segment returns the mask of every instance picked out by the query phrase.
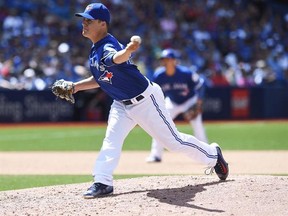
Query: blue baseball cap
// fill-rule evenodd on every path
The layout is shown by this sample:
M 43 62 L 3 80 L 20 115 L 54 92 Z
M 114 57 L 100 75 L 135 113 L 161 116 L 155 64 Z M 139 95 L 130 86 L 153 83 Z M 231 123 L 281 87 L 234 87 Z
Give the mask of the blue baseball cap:
M 170 48 L 166 49 L 165 49 L 161 52 L 160 59 L 167 58 L 176 59 L 178 56 L 175 50 Z
M 75 16 L 87 18 L 86 19 L 96 20 L 98 19 L 104 21 L 109 24 L 110 22 L 110 13 L 107 7 L 101 3 L 93 3 L 88 5 L 83 13 L 76 13 Z

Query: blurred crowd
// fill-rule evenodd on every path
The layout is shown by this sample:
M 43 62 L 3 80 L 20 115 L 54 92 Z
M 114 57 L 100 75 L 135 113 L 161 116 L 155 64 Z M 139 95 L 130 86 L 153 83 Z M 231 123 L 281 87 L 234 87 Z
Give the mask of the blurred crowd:
M 265 85 L 276 86 L 287 86 L 288 74 L 288 3 L 280 0 L 162 0 L 155 1 L 141 0 L 103 0 L 102 2 L 108 7 L 112 15 L 109 32 L 116 36 L 122 44 L 127 44 L 132 35 L 140 35 L 143 41 L 140 50 L 134 54 L 134 60 L 143 73 L 150 77 L 155 69 L 159 64 L 158 57 L 162 49 L 170 47 L 176 49 L 180 55 L 179 62 L 196 70 L 205 78 L 208 86 L 230 86 L 245 87 Z M 81 0 L 25 0 L 0 0 L 0 49 L 0 88 L 11 89 L 42 90 L 49 88 L 56 79 L 63 79 L 76 81 L 89 76 L 88 57 L 92 43 L 81 35 L 82 28 L 80 19 L 73 16 L 77 12 L 82 12 L 91 1 Z

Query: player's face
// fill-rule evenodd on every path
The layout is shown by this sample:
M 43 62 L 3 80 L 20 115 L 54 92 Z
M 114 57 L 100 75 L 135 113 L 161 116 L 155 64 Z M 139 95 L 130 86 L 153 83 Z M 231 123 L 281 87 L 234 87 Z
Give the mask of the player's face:
M 83 36 L 88 38 L 95 43 L 96 42 L 100 39 L 101 39 L 101 37 L 106 30 L 106 25 L 104 21 L 96 20 L 92 20 L 84 18 L 82 22 L 83 30 L 82 29 L 82 34 Z
M 167 68 L 171 68 L 175 67 L 176 61 L 175 59 L 169 58 L 163 58 L 162 61 L 163 66 Z

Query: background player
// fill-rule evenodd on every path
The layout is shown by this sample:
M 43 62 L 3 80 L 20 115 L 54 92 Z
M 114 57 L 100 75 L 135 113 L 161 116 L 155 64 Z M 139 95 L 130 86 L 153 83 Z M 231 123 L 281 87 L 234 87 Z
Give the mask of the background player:
M 184 119 L 188 121 L 191 125 L 193 129 L 195 137 L 200 140 L 207 143 L 208 142 L 205 130 L 202 119 L 202 106 L 204 94 L 204 79 L 199 76 L 195 71 L 191 71 L 189 68 L 178 64 L 177 61 L 178 53 L 173 49 L 164 49 L 161 54 L 160 58 L 163 66 L 157 68 L 153 76 L 153 82 L 159 84 L 163 91 L 165 96 L 166 107 L 170 113 L 172 119 L 175 119 L 179 114 L 183 114 Z M 155 139 L 152 139 L 151 151 L 150 155 L 146 159 L 147 162 L 161 162 L 162 158 L 163 150 L 163 146 L 158 143 Z
M 89 59 L 90 69 L 92 76 L 73 84 L 74 93 L 81 91 L 100 87 L 105 92 L 113 99 L 108 119 L 108 123 L 106 132 L 101 149 L 96 160 L 93 172 L 94 183 L 84 194 L 84 198 L 93 198 L 113 193 L 113 173 L 118 164 L 120 157 L 123 143 L 128 134 L 137 124 L 141 127 L 151 136 L 167 149 L 185 154 L 196 162 L 203 164 L 204 166 L 213 167 L 216 173 L 221 180 L 225 180 L 229 174 L 228 166 L 223 157 L 219 146 L 214 143 L 210 145 L 198 140 L 194 136 L 182 133 L 178 131 L 168 111 L 165 107 L 165 102 L 163 93 L 159 85 L 148 80 L 130 60 L 132 53 L 139 49 L 140 43 L 133 41 L 129 42 L 125 48 L 115 37 L 108 33 L 108 27 L 110 20 L 110 13 L 106 6 L 100 3 L 95 3 L 87 6 L 83 13 L 78 13 L 75 15 L 83 18 L 82 25 L 83 26 L 82 35 L 90 39 L 93 44 L 90 52 Z M 65 86 L 69 85 L 69 82 L 65 81 Z

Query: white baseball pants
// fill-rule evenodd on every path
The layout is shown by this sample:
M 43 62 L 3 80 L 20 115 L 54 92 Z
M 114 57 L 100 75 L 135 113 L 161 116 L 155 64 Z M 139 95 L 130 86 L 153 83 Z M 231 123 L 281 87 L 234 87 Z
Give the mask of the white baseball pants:
M 125 105 L 119 101 L 114 101 L 111 106 L 106 133 L 101 149 L 95 162 L 95 165 L 93 171 L 94 181 L 113 186 L 113 173 L 117 166 L 120 158 L 123 142 L 129 133 L 137 124 L 142 128 L 161 145 L 162 145 L 167 149 L 174 152 L 180 152 L 186 155 L 196 162 L 204 165 L 208 167 L 214 167 L 217 161 L 217 153 L 216 148 L 204 142 L 200 141 L 193 136 L 179 132 L 176 127 L 168 111 L 165 106 L 165 102 L 163 93 L 159 85 L 154 83 L 149 85 L 143 93 L 144 99 L 131 105 Z
M 185 103 L 181 104 L 180 105 L 175 103 L 168 97 L 165 98 L 165 103 L 166 107 L 170 114 L 172 119 L 174 120 L 178 115 L 185 112 L 197 102 L 197 96 L 194 96 L 186 101 Z M 208 141 L 203 123 L 201 114 L 200 113 L 197 117 L 189 122 L 194 132 L 194 135 L 197 139 L 207 143 Z M 164 148 L 165 147 L 161 145 L 154 139 L 152 139 L 151 150 L 149 158 L 150 157 L 155 157 L 162 158 Z

